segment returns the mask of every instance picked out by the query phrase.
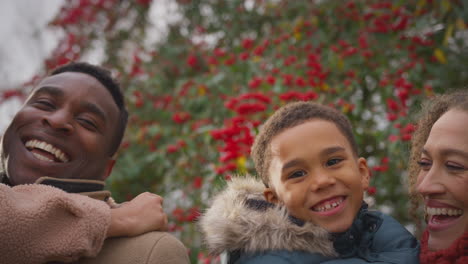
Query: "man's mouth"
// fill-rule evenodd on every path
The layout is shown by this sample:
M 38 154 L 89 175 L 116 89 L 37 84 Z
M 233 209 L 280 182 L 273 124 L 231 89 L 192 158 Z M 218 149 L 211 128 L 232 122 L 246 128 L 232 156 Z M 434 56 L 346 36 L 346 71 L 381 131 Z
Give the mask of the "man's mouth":
M 42 161 L 55 162 L 60 162 L 64 163 L 69 161 L 69 157 L 63 151 L 52 145 L 46 142 L 34 139 L 32 140 L 28 140 L 25 144 L 26 148 L 38 159 Z
M 316 212 L 325 212 L 333 209 L 337 207 L 344 201 L 344 197 L 342 196 L 338 196 L 340 197 L 335 197 L 319 203 L 312 207 L 311 209 Z

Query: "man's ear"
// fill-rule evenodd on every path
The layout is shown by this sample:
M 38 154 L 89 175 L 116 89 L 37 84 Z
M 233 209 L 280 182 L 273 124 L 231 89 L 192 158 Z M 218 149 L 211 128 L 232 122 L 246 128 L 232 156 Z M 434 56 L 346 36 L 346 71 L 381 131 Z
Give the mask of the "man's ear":
M 277 204 L 278 203 L 278 199 L 276 195 L 276 194 L 272 188 L 267 187 L 264 191 L 264 196 L 267 201 L 271 203 Z
M 116 160 L 112 158 L 110 158 L 107 162 L 106 169 L 102 179 L 103 181 L 107 179 L 110 175 L 115 164 Z
M 358 163 L 359 171 L 361 175 L 361 181 L 363 189 L 365 190 L 369 187 L 370 177 L 370 173 L 369 169 L 367 165 L 367 162 L 365 158 L 360 157 L 358 160 Z

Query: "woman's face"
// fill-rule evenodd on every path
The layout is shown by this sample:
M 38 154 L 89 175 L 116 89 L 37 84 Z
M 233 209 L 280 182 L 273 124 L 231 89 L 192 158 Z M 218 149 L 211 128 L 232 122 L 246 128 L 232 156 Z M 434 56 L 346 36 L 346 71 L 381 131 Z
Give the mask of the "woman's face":
M 447 248 L 459 237 L 468 230 L 468 112 L 461 110 L 453 109 L 444 114 L 434 123 L 429 136 L 424 146 L 419 162 L 421 169 L 417 181 L 417 189 L 419 193 L 423 195 L 424 199 L 428 223 L 429 237 L 428 245 L 431 250 L 438 250 Z

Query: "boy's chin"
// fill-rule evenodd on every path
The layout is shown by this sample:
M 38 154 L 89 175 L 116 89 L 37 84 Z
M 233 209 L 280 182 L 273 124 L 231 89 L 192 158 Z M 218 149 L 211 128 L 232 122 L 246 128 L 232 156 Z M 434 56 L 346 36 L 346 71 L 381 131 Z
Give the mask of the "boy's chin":
M 334 223 L 328 223 L 318 224 L 321 226 L 326 230 L 331 233 L 342 233 L 347 231 L 351 226 L 353 222 L 349 220 L 343 220 L 345 221 L 341 221 Z

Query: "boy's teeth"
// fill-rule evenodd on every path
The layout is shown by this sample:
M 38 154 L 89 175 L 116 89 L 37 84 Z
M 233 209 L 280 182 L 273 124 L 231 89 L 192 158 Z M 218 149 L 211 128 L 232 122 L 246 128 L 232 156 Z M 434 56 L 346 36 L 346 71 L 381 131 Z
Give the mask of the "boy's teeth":
M 429 215 L 440 215 L 457 216 L 463 214 L 463 212 L 461 209 L 445 208 L 436 208 L 426 207 L 426 213 Z
M 327 211 L 334 208 L 338 206 L 343 202 L 343 198 L 342 197 L 337 200 L 333 202 L 325 202 L 323 205 L 323 202 L 320 206 L 316 206 L 311 209 L 318 212 L 320 212 Z
M 48 143 L 41 141 L 33 139 L 26 142 L 25 145 L 27 148 L 31 150 L 35 148 L 40 149 L 51 154 L 60 161 L 63 162 L 68 162 L 69 160 L 65 153 L 64 152 Z M 54 161 L 49 158 L 39 154 L 33 152 L 34 156 L 40 160 L 49 161 L 51 162 Z

